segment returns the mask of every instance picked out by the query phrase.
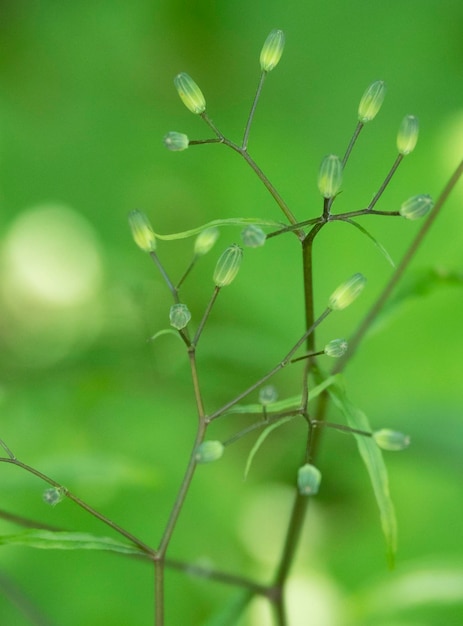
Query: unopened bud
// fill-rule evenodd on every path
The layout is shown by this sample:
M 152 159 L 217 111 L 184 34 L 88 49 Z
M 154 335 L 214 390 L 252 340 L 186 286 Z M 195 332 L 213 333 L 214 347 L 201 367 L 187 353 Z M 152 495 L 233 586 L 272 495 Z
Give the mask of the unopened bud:
M 268 72 L 275 68 L 279 61 L 282 55 L 285 43 L 285 38 L 283 30 L 271 30 L 265 41 L 260 56 L 260 63 L 262 71 Z
M 417 195 L 410 198 L 402 204 L 399 211 L 400 215 L 409 220 L 415 220 L 424 217 L 432 208 L 434 203 L 430 195 L 422 194 L 421 195 Z
M 275 402 L 278 398 L 278 393 L 276 389 L 273 385 L 266 385 L 259 390 L 259 402 L 264 406 L 270 405 Z
M 414 149 L 418 140 L 419 128 L 418 119 L 412 115 L 408 115 L 403 119 L 397 135 L 397 144 L 398 152 L 404 156 L 410 154 Z
M 153 252 L 156 248 L 156 240 L 150 221 L 144 213 L 138 210 L 134 210 L 129 213 L 129 223 L 134 241 L 144 252 Z
M 196 459 L 197 463 L 209 463 L 217 460 L 221 458 L 223 454 L 224 450 L 224 446 L 220 441 L 214 440 L 205 441 L 198 446 L 196 450 Z
M 364 93 L 361 99 L 358 110 L 358 120 L 364 124 L 374 119 L 379 111 L 383 103 L 386 91 L 386 86 L 384 81 L 374 81 L 367 89 Z
M 182 151 L 187 149 L 189 145 L 189 139 L 186 134 L 173 131 L 166 134 L 163 141 L 165 146 L 171 151 Z
M 216 286 L 220 288 L 228 285 L 233 281 L 237 274 L 241 265 L 243 254 L 242 249 L 234 243 L 225 250 L 217 262 L 213 276 L 213 280 Z
M 339 358 L 343 356 L 346 352 L 348 347 L 348 342 L 344 339 L 334 339 L 325 346 L 324 351 L 327 356 L 335 358 Z
M 263 246 L 265 244 L 266 236 L 265 232 L 259 227 L 251 224 L 241 231 L 241 236 L 244 246 L 254 248 Z
M 170 321 L 172 327 L 178 330 L 185 328 L 191 319 L 191 314 L 186 304 L 176 303 L 171 306 L 169 315 Z
M 187 108 L 192 112 L 196 114 L 200 114 L 204 112 L 206 108 L 206 101 L 199 87 L 187 73 L 180 73 L 175 77 L 174 82 L 175 86 L 180 97 Z
M 53 487 L 46 489 L 43 493 L 42 498 L 45 503 L 51 506 L 55 506 L 62 501 L 66 494 L 66 489 L 59 487 Z
M 211 227 L 202 231 L 196 238 L 194 245 L 194 254 L 197 256 L 202 256 L 208 253 L 212 248 L 216 242 L 219 236 L 219 229 L 216 227 Z
M 339 157 L 335 155 L 328 155 L 323 160 L 320 166 L 318 178 L 318 187 L 322 196 L 326 198 L 331 198 L 335 196 L 341 187 L 342 179 L 342 163 Z
M 348 306 L 356 299 L 363 289 L 366 283 L 366 278 L 361 273 L 357 273 L 344 283 L 342 284 L 334 291 L 329 300 L 329 308 L 333 310 L 343 310 Z
M 297 481 L 299 493 L 302 495 L 316 495 L 318 492 L 321 480 L 321 473 L 316 467 L 310 464 L 306 464 L 299 468 Z
M 380 429 L 382 430 L 375 431 L 372 436 L 378 446 L 383 449 L 389 451 L 399 451 L 408 447 L 410 443 L 410 437 L 400 432 L 387 429 Z

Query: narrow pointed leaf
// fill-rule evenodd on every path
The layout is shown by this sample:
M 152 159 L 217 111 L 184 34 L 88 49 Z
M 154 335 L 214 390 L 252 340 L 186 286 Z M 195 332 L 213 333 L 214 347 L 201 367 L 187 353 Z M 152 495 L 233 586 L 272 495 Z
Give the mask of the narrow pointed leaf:
M 295 416 L 291 415 L 292 416 L 286 416 L 270 425 L 262 431 L 251 450 L 249 454 L 247 459 L 245 468 L 244 477 L 246 479 L 248 474 L 255 455 L 265 440 L 268 436 L 272 432 L 279 427 L 293 420 Z
M 248 590 L 240 591 L 233 595 L 221 608 L 218 613 L 214 614 L 208 621 L 202 624 L 202 626 L 234 626 L 253 596 L 252 592 Z
M 282 224 L 273 220 L 268 220 L 260 218 L 228 218 L 226 219 L 221 219 L 213 220 L 201 226 L 181 232 L 164 235 L 157 233 L 153 233 L 157 239 L 168 240 L 175 240 L 188 238 L 197 235 L 208 228 L 220 226 L 245 226 L 250 224 L 264 226 L 270 226 L 276 228 L 281 228 Z
M 342 221 L 344 221 L 354 226 L 363 234 L 371 240 L 392 267 L 395 268 L 396 266 L 393 260 L 388 252 L 384 246 L 370 233 L 361 225 L 357 222 L 350 219 L 346 219 Z

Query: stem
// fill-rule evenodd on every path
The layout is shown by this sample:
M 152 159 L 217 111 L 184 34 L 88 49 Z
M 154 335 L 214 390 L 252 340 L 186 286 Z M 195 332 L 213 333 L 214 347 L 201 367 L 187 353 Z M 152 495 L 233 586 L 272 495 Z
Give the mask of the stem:
M 150 256 L 158 268 L 171 293 L 175 303 L 179 303 L 178 291 L 170 279 L 160 260 L 155 251 L 150 252 Z
M 368 206 L 368 210 L 371 211 L 383 193 L 395 172 L 403 159 L 403 155 L 399 154 L 396 159 L 388 174 L 373 199 Z
M 257 89 L 252 105 L 249 116 L 247 122 L 244 134 L 242 144 L 242 149 L 247 150 L 248 139 L 251 126 L 254 116 L 258 101 L 260 97 L 262 89 L 267 73 L 266 71 L 262 71 Z
M 345 166 L 353 148 L 358 137 L 364 125 L 363 123 L 359 121 L 357 125 L 353 135 L 349 143 L 348 147 L 344 156 L 342 160 L 342 164 L 343 168 L 343 170 Z
M 214 304 L 220 291 L 220 287 L 216 286 L 213 293 L 211 298 L 206 308 L 205 312 L 196 332 L 191 344 L 194 348 L 197 345 L 205 324 L 208 318 Z

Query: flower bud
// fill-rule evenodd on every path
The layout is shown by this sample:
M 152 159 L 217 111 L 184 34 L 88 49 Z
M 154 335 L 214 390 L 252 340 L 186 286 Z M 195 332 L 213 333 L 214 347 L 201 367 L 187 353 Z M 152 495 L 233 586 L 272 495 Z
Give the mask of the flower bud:
M 217 240 L 219 236 L 219 229 L 216 227 L 211 227 L 202 231 L 197 237 L 194 244 L 194 254 L 197 256 L 202 256 L 209 252 L 212 248 Z
M 171 151 L 182 151 L 187 149 L 189 145 L 189 139 L 186 134 L 173 131 L 169 131 L 165 136 L 163 141 L 165 146 Z
M 299 493 L 302 495 L 316 495 L 318 492 L 321 480 L 321 473 L 316 467 L 310 464 L 306 464 L 299 468 L 297 480 Z
M 243 253 L 242 249 L 238 245 L 234 244 L 226 249 L 218 260 L 213 275 L 213 280 L 216 286 L 220 288 L 228 285 L 233 281 L 237 274 L 242 261 Z
M 379 111 L 383 103 L 386 91 L 386 86 L 384 81 L 374 81 L 367 89 L 364 93 L 361 99 L 358 110 L 358 120 L 364 124 L 374 119 Z
M 389 451 L 399 451 L 408 447 L 410 443 L 410 437 L 400 432 L 387 429 L 380 429 L 382 430 L 375 431 L 372 436 L 378 446 L 382 449 Z
M 275 29 L 271 31 L 267 37 L 262 48 L 260 56 L 260 63 L 262 71 L 268 72 L 275 68 L 279 61 L 282 55 L 285 43 L 285 37 L 283 31 Z
M 366 283 L 366 278 L 361 273 L 357 273 L 344 283 L 342 284 L 334 291 L 329 300 L 329 308 L 333 310 L 343 310 L 348 306 L 356 299 L 363 289 Z
M 343 356 L 346 352 L 348 347 L 348 342 L 344 339 L 334 339 L 325 346 L 324 351 L 327 356 L 335 358 L 339 358 Z
M 224 450 L 224 446 L 220 441 L 214 440 L 207 440 L 202 443 L 197 447 L 196 452 L 196 459 L 197 463 L 209 463 L 217 460 L 221 458 L 223 454 Z
M 186 304 L 176 303 L 171 306 L 169 315 L 170 321 L 172 327 L 178 330 L 185 328 L 191 319 L 191 314 Z
M 335 155 L 328 155 L 323 160 L 320 166 L 318 178 L 318 187 L 322 196 L 325 198 L 331 198 L 335 196 L 339 190 L 342 182 L 342 163 L 339 157 Z
M 134 241 L 144 252 L 153 252 L 156 248 L 156 239 L 151 225 L 146 215 L 142 212 L 138 210 L 134 210 L 129 213 L 129 223 Z
M 404 156 L 410 154 L 414 149 L 418 140 L 419 128 L 418 119 L 412 115 L 408 115 L 403 119 L 398 132 L 397 139 L 397 144 L 398 152 Z
M 192 112 L 196 114 L 200 114 L 204 112 L 206 108 L 206 101 L 199 87 L 187 73 L 180 73 L 175 77 L 174 82 L 175 86 L 180 97 L 187 108 Z
M 248 247 L 255 248 L 265 245 L 266 235 L 263 230 L 259 227 L 252 224 L 243 229 L 241 233 L 241 237 L 244 245 Z
M 278 393 L 276 389 L 273 385 L 266 385 L 259 390 L 259 401 L 263 406 L 267 406 L 275 402 L 278 398 Z
M 422 194 L 421 195 L 417 195 L 410 198 L 402 204 L 399 211 L 400 215 L 409 220 L 415 220 L 425 216 L 432 208 L 434 203 L 430 195 Z
M 51 506 L 55 506 L 62 501 L 66 494 L 66 490 L 64 488 L 53 487 L 46 489 L 43 493 L 42 498 L 45 503 Z

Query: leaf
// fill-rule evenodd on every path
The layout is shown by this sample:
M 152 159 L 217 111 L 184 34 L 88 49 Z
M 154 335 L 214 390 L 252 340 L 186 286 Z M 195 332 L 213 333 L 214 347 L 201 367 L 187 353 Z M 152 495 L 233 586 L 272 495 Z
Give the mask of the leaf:
M 265 428 L 259 436 L 251 450 L 249 454 L 247 459 L 245 468 L 244 477 L 246 479 L 251 466 L 253 460 L 256 453 L 270 433 L 277 428 L 292 420 L 297 416 L 291 415 L 282 418 Z
M 396 266 L 393 260 L 383 245 L 361 225 L 357 222 L 351 219 L 345 219 L 341 220 L 348 223 L 354 226 L 372 241 L 393 268 L 397 267 Z
M 390 567 L 394 566 L 395 555 L 397 547 L 397 525 L 394 507 L 390 496 L 387 469 L 380 449 L 371 437 L 355 435 L 361 457 L 368 471 L 379 510 L 382 529 L 386 540 L 388 560 Z M 344 415 L 350 427 L 370 432 L 372 430 L 366 415 L 349 401 L 343 389 L 338 385 L 330 388 L 329 393 L 334 403 Z
M 227 219 L 221 219 L 213 220 L 201 226 L 185 231 L 166 235 L 162 235 L 158 233 L 154 233 L 156 238 L 164 240 L 172 240 L 183 239 L 194 236 L 209 228 L 216 226 L 240 226 L 252 224 L 254 225 L 269 226 L 276 228 L 281 228 L 282 224 L 276 221 L 259 218 L 229 218 Z
M 168 334 L 172 334 L 177 337 L 181 342 L 182 340 L 177 330 L 171 329 L 164 329 L 159 331 L 154 335 L 147 340 L 148 341 L 153 342 L 161 336 Z
M 240 591 L 233 595 L 228 602 L 224 604 L 219 611 L 208 620 L 201 626 L 234 626 L 249 602 L 253 596 L 252 592 L 248 590 Z

